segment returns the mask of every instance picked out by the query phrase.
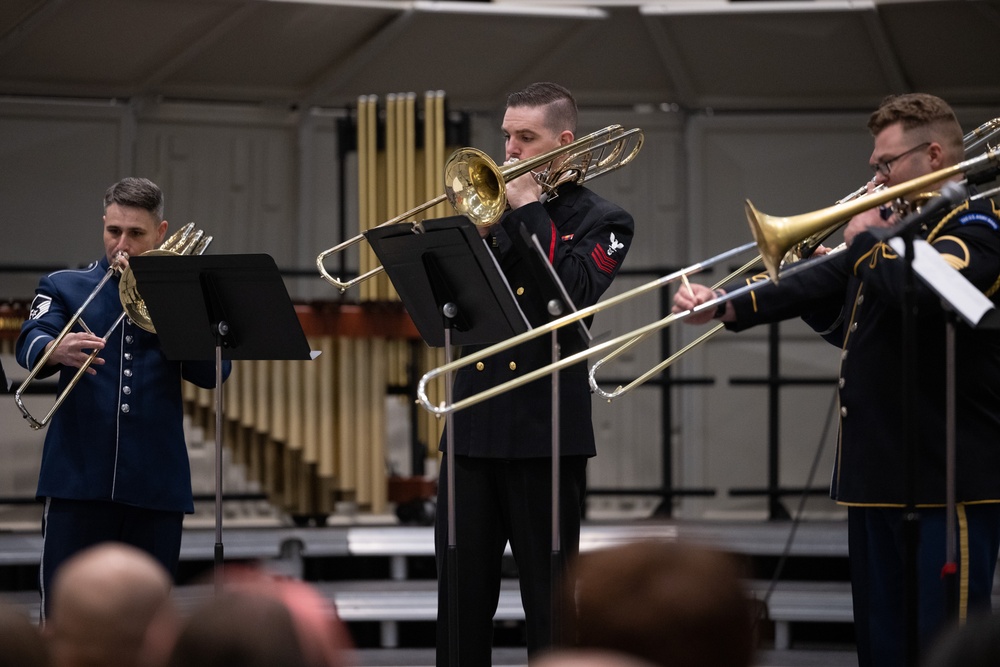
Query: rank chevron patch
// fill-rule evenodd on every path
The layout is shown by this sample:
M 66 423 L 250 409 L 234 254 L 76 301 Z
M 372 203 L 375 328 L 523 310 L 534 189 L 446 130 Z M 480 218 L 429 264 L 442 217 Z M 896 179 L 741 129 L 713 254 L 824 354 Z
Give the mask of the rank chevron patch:
M 598 244 L 596 244 L 590 255 L 596 266 L 599 270 L 609 275 L 613 273 L 618 264 L 617 260 L 609 256 L 605 250 Z

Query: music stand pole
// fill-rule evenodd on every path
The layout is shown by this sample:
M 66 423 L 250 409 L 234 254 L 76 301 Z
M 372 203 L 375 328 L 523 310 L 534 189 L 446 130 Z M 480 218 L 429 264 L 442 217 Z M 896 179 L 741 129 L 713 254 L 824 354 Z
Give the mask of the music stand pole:
M 215 513 L 214 579 L 216 594 L 222 591 L 224 559 L 224 550 L 222 532 L 223 515 L 222 508 L 223 482 L 223 454 L 222 450 L 223 406 L 223 357 L 222 353 L 224 337 L 229 334 L 229 324 L 223 320 L 212 326 L 216 336 L 215 361 L 216 380 L 215 391 Z
M 273 258 L 263 254 L 242 255 L 154 256 L 136 257 L 130 262 L 137 284 L 156 327 L 164 355 L 171 361 L 214 361 L 216 378 L 215 397 L 215 483 L 215 591 L 220 591 L 223 584 L 224 547 L 222 538 L 223 448 L 223 347 L 227 360 L 311 360 L 317 353 L 311 351 L 295 310 Z
M 956 374 L 957 326 L 959 316 L 971 329 L 1000 330 L 1000 316 L 994 303 L 949 264 L 925 241 L 915 241 L 913 245 L 913 259 L 910 265 L 923 282 L 940 297 L 945 318 L 945 387 L 946 393 L 945 416 L 946 498 L 945 537 L 945 562 L 941 574 L 945 589 L 945 616 L 951 618 L 958 612 L 956 520 L 957 490 L 956 466 L 957 452 L 957 387 Z M 890 245 L 898 252 L 911 254 L 897 239 L 890 239 Z
M 459 609 L 457 592 L 458 580 L 458 557 L 456 519 L 454 455 L 454 421 L 453 412 L 449 411 L 446 416 L 446 448 L 447 472 L 446 479 L 448 499 L 447 512 L 447 556 L 446 554 L 448 589 L 448 622 L 449 666 L 458 667 L 459 644 Z M 445 320 L 444 337 L 445 363 L 450 364 L 452 360 L 451 331 L 452 320 L 458 313 L 457 305 L 453 302 L 448 302 L 442 308 L 442 314 Z M 449 371 L 445 377 L 445 399 L 448 405 L 452 405 L 452 390 L 453 372 Z
M 915 407 L 916 332 L 915 274 L 913 268 L 914 244 L 914 231 L 912 226 L 902 236 L 905 248 L 904 270 L 904 282 L 902 298 L 902 351 L 903 365 L 901 377 L 904 394 L 903 427 L 905 447 L 905 506 L 902 526 L 905 552 L 904 571 L 904 624 L 904 654 L 906 667 L 916 667 L 918 659 L 919 634 L 919 573 L 917 564 L 920 536 L 920 517 L 915 504 L 917 470 L 916 433 L 913 423 Z
M 558 646 L 561 642 L 560 622 L 561 618 L 561 580 L 562 576 L 561 559 L 560 500 L 560 392 L 559 380 L 560 374 L 557 369 L 551 376 L 551 400 L 552 404 L 551 417 L 552 476 L 551 483 L 552 490 L 551 563 L 550 567 L 551 585 L 551 637 L 553 645 Z M 554 364 L 559 361 L 560 353 L 557 330 L 550 333 L 551 345 L 551 359 Z M 550 302 L 551 310 L 555 302 Z
M 957 437 L 955 359 L 956 328 L 956 314 L 945 301 L 944 306 L 946 318 L 946 348 L 945 353 L 946 367 L 946 493 L 945 542 L 945 562 L 941 574 L 945 590 L 945 617 L 950 618 L 958 613 L 956 547 L 955 543 L 956 525 L 956 459 Z

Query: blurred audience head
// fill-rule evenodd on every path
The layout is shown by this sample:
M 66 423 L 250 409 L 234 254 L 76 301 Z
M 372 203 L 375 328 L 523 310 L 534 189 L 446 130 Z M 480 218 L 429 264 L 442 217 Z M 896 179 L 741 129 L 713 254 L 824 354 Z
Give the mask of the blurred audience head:
M 532 660 L 531 667 L 657 667 L 651 663 L 634 656 L 623 653 L 596 649 L 559 649 L 543 653 L 539 658 Z
M 11 606 L 0 603 L 0 667 L 46 667 L 51 664 L 47 647 L 38 629 L 23 612 Z
M 334 607 L 310 585 L 298 580 L 274 577 L 258 569 L 227 567 L 222 591 L 193 612 L 181 627 L 167 665 L 171 667 L 342 667 L 347 664 L 352 645 L 348 632 L 337 616 Z
M 922 663 L 925 667 L 995 667 L 1000 664 L 1000 616 L 989 613 L 979 613 L 968 618 L 964 624 L 953 626 L 940 636 L 929 652 L 926 661 Z
M 56 667 L 131 667 L 139 664 L 147 631 L 153 619 L 171 605 L 171 578 L 163 567 L 145 551 L 119 543 L 105 543 L 86 549 L 70 559 L 59 569 L 54 578 L 50 612 L 43 630 L 50 640 L 53 662 Z
M 581 649 L 597 649 L 627 654 L 657 665 L 673 667 L 749 667 L 754 657 L 753 606 L 744 587 L 736 560 L 729 554 L 689 544 L 644 541 L 580 554 L 568 573 L 564 606 L 567 622 L 566 643 Z

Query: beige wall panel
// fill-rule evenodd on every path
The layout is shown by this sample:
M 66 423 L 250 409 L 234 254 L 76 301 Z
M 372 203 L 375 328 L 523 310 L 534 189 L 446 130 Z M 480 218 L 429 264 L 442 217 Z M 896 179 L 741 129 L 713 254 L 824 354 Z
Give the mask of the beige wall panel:
M 752 240 L 743 210 L 743 199 L 750 199 L 763 212 L 788 215 L 824 208 L 858 187 L 871 176 L 867 164 L 871 141 L 864 126 L 866 116 L 804 116 L 699 117 L 692 120 L 687 131 L 690 160 L 690 223 L 687 240 L 691 263 Z M 712 500 L 690 499 L 682 503 L 684 515 L 767 515 L 765 497 L 730 497 L 729 488 L 765 487 L 767 480 L 768 397 L 764 387 L 732 386 L 733 377 L 763 377 L 767 371 L 767 327 L 740 334 L 723 333 L 683 358 L 677 369 L 684 374 L 715 377 L 714 387 L 680 391 L 675 414 L 676 443 L 682 466 L 680 475 L 686 485 L 719 488 L 720 494 Z M 804 485 L 832 388 L 786 387 L 781 390 L 780 483 L 784 486 Z M 782 375 L 836 377 L 837 351 L 797 321 L 780 325 L 787 339 L 780 351 Z M 701 327 L 675 327 L 676 346 L 704 331 Z M 725 266 L 696 281 L 712 284 L 733 267 Z M 830 450 L 815 483 L 822 487 L 828 482 Z M 832 503 L 820 501 L 818 510 L 833 511 Z M 794 508 L 799 498 L 789 496 L 785 505 Z
M 101 257 L 102 200 L 105 189 L 130 167 L 122 161 L 127 108 L 114 105 L 15 103 L 0 104 L 0 216 L 3 220 L 4 239 L 0 252 L 0 262 L 17 265 L 83 266 Z M 4 274 L 0 287 L 0 298 L 30 298 L 38 281 L 37 272 Z

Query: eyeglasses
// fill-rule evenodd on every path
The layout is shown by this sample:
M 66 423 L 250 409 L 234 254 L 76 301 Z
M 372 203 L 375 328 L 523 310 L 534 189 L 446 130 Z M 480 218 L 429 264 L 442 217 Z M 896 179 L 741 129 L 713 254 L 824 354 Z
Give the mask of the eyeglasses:
M 876 174 L 882 174 L 884 177 L 888 177 L 890 173 L 890 167 L 892 163 L 916 151 L 920 150 L 929 146 L 931 142 L 925 142 L 882 162 L 877 162 L 873 165 L 870 166 Z

